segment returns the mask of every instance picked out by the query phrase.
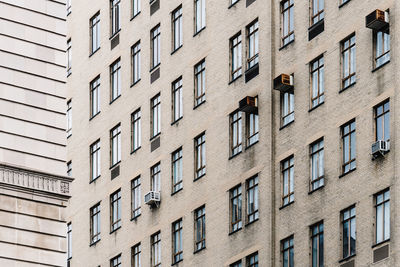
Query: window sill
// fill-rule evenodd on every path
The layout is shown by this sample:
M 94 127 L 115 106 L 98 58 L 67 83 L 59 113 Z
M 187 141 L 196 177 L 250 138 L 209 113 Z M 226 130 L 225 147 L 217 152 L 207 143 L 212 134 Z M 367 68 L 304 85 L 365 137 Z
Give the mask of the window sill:
M 138 218 L 139 217 L 142 215 L 140 214 L 136 216 L 135 216 L 130 219 L 130 221 L 136 221 Z
M 89 56 L 90 59 L 98 50 L 100 50 L 101 47 L 98 47 L 96 50 L 91 52 Z
M 96 240 L 98 241 L 93 242 L 92 241 L 89 245 L 89 247 L 95 246 L 99 241 L 100 243 L 101 239 Z
M 230 160 L 234 158 L 242 153 L 242 151 L 238 152 L 236 154 L 232 155 L 227 159 Z
M 324 102 L 320 103 L 317 105 L 311 108 L 310 108 L 308 112 L 310 112 L 316 109 L 325 103 L 325 99 Z
M 89 184 L 91 184 L 97 180 L 97 179 L 101 177 L 101 175 L 100 175 L 95 178 L 91 180 L 90 180 Z
M 180 259 L 180 260 L 172 263 L 171 266 L 174 266 L 183 261 L 183 259 Z
M 356 81 L 346 87 L 342 88 L 339 92 L 339 94 L 352 87 L 356 84 Z
M 201 251 L 206 249 L 206 246 L 203 247 L 194 251 L 193 254 L 197 254 L 197 253 L 201 252 Z
M 109 170 L 113 169 L 115 167 L 121 163 L 121 160 L 119 161 L 113 165 L 111 166 L 110 166 Z
M 193 37 L 197 36 L 198 35 L 204 30 L 207 28 L 205 26 L 202 28 L 193 35 Z
M 237 80 L 242 77 L 243 74 L 240 74 L 240 75 L 230 81 L 228 84 L 229 85 L 233 83 Z
M 95 118 L 98 114 L 100 114 L 101 111 L 98 112 L 89 118 L 89 122 L 90 121 Z
M 289 126 L 294 123 L 294 120 L 291 121 L 284 125 L 279 128 L 279 130 L 281 130 Z
M 117 97 L 110 101 L 109 105 L 110 105 L 114 102 L 121 97 L 121 94 L 117 96 Z
M 259 141 L 258 139 L 257 141 L 256 141 L 253 143 L 249 145 L 244 149 L 247 150 L 256 145 Z
M 288 204 L 283 205 L 278 209 L 281 210 L 287 207 L 292 205 L 294 203 L 294 199 L 293 201 L 288 203 Z
M 339 9 L 348 4 L 351 0 L 349 0 L 339 5 L 338 9 L 339 7 Z
M 357 169 L 355 168 L 347 172 L 340 175 L 339 174 L 339 178 L 341 178 L 355 171 Z
M 386 65 L 390 63 L 390 60 L 388 60 L 388 61 L 384 63 L 378 67 L 377 67 L 372 70 L 372 74 L 373 73 L 378 70 L 382 68 Z
M 137 152 L 141 147 L 140 145 L 139 147 L 130 152 L 131 155 Z
M 371 248 L 373 248 L 377 247 L 386 243 L 389 243 L 390 242 L 390 238 L 388 239 L 387 239 L 378 243 L 372 245 Z
M 357 255 L 355 254 L 348 256 L 347 257 L 342 259 L 337 262 L 341 263 L 347 261 L 355 257 Z
M 171 125 L 172 126 L 176 124 L 182 119 L 183 119 L 183 116 L 178 119 L 172 122 Z
M 183 45 L 180 45 L 180 46 L 171 52 L 171 55 L 175 54 Z
M 130 85 L 130 89 L 131 88 L 141 81 L 141 78 L 139 78 L 139 79 Z
M 198 104 L 193 107 L 193 110 L 197 109 L 197 108 L 206 102 L 206 100 L 202 101 L 202 102 Z
M 308 192 L 308 195 L 310 195 L 317 191 L 318 191 L 324 188 L 325 186 L 325 184 L 321 186 Z
M 151 73 L 152 72 L 156 69 L 162 64 L 160 63 L 158 63 L 158 64 L 150 68 L 149 72 Z
M 200 179 L 207 174 L 205 173 L 195 178 L 193 181 L 194 182 Z
M 132 16 L 130 20 L 131 21 L 135 18 L 140 14 L 141 14 L 141 11 L 140 11 L 134 15 L 133 14 L 133 18 Z
M 228 9 L 230 9 L 237 4 L 240 0 L 237 1 L 229 5 Z
M 242 231 L 242 227 L 241 227 L 237 229 L 233 231 L 232 231 L 228 234 L 229 236 L 234 234 L 240 231 L 241 229 Z
M 282 46 L 278 49 L 280 51 L 286 48 L 291 44 L 294 43 L 295 39 L 294 37 L 294 39 L 290 41 L 286 44 Z
M 249 222 L 248 221 L 245 225 L 245 227 L 247 227 L 251 225 L 259 220 L 259 218 L 255 219 L 253 221 Z
M 150 143 L 152 141 L 161 135 L 161 132 L 160 132 L 154 136 L 153 136 L 149 139 Z
M 120 226 L 115 229 L 110 231 L 110 235 L 114 233 L 120 229 L 121 229 L 122 226 Z
M 118 35 L 121 30 L 120 28 L 119 30 L 112 34 L 109 38 L 109 40 L 113 39 L 116 35 Z
M 179 189 L 178 190 L 171 193 L 171 196 L 175 195 L 184 189 L 183 188 L 183 187 Z

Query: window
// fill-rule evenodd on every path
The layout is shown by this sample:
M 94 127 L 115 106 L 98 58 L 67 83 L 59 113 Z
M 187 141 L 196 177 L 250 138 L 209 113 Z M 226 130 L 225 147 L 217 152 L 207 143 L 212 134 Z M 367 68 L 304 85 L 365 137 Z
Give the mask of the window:
M 343 251 L 343 258 L 346 258 L 350 256 L 355 255 L 356 251 L 356 210 L 355 205 L 351 207 L 346 209 L 341 212 L 342 225 L 342 229 Z
M 247 34 L 248 46 L 247 65 L 247 69 L 249 69 L 258 64 L 259 59 L 258 56 L 259 51 L 258 38 L 258 19 L 255 21 L 247 26 Z
M 231 219 L 230 226 L 230 232 L 234 232 L 241 229 L 242 227 L 242 190 L 241 185 L 238 185 L 238 186 L 230 190 L 230 211 L 231 209 L 230 215 Z
M 194 0 L 195 8 L 195 34 L 202 30 L 206 25 L 206 5 L 205 0 Z
M 229 267 L 242 267 L 242 261 L 240 260 L 236 262 L 229 265 Z
M 183 37 L 182 18 L 182 6 L 180 6 L 172 12 L 172 28 L 173 44 L 172 51 L 175 51 L 180 48 L 183 44 Z
M 242 113 L 239 111 L 235 111 L 234 113 L 230 115 L 230 123 L 231 139 L 230 143 L 231 147 L 231 156 L 238 154 L 242 151 Z
M 111 208 L 111 232 L 115 231 L 116 230 L 121 227 L 121 191 L 120 189 L 118 190 L 110 196 Z
M 135 151 L 141 147 L 141 112 L 140 108 L 138 109 L 132 113 L 131 118 L 132 144 L 131 151 Z
M 282 127 L 294 121 L 294 94 L 295 93 L 291 92 L 280 93 L 281 103 L 281 123 Z
M 132 267 L 141 267 L 141 243 L 137 243 L 139 244 L 134 245 L 131 250 L 132 256 Z
M 183 175 L 183 167 L 182 152 L 182 148 L 179 148 L 179 149 L 172 153 L 172 193 L 173 193 L 177 192 L 183 188 L 183 181 L 182 183 Z
M 120 0 L 111 0 L 111 36 L 115 35 L 120 29 Z
M 70 176 L 71 178 L 72 174 L 72 161 L 68 161 L 70 162 L 67 162 L 67 176 Z
M 90 29 L 91 45 L 90 50 L 91 54 L 92 54 L 97 51 L 100 47 L 100 12 L 99 12 L 93 16 L 90 20 Z
M 206 246 L 206 231 L 205 210 L 205 206 L 202 206 L 194 211 L 194 231 L 195 235 L 194 238 L 194 250 L 195 252 L 205 248 Z
M 67 6 L 67 17 L 71 12 L 71 1 L 73 0 L 67 0 L 67 4 L 66 2 Z
M 158 163 L 151 167 L 151 191 L 155 191 L 159 192 L 161 188 L 161 170 L 160 163 Z
M 294 40 L 294 0 L 285 0 L 281 2 L 281 12 L 282 26 L 281 30 L 282 36 L 281 38 L 282 46 L 284 46 L 288 44 Z
M 111 102 L 121 95 L 121 70 L 120 59 L 118 59 L 110 66 L 111 86 Z
M 324 102 L 324 58 L 325 57 L 321 56 L 310 63 L 310 67 L 311 87 L 311 108 L 315 108 L 316 107 Z
M 90 84 L 90 118 L 92 118 L 100 112 L 100 76 L 97 76 Z
M 132 84 L 134 84 L 138 82 L 141 78 L 140 76 L 141 74 L 141 65 L 140 67 L 141 61 L 140 56 L 141 50 L 140 41 L 137 42 L 137 43 L 133 45 L 131 49 L 132 63 Z
M 101 228 L 100 225 L 100 203 L 98 203 L 90 209 L 90 243 L 92 244 L 98 242 L 100 239 Z
M 100 151 L 100 140 L 98 140 L 90 146 L 90 155 L 91 175 L 91 181 L 93 181 L 99 177 L 100 177 L 101 173 L 100 169 L 101 164 Z
M 375 53 L 374 57 L 375 59 L 374 64 L 375 62 L 375 68 L 377 68 L 381 66 L 390 61 L 390 32 L 389 27 L 387 27 L 379 31 L 375 31 L 373 32 L 374 36 L 374 46 Z
M 294 202 L 294 158 L 295 157 L 291 156 L 290 157 L 286 159 L 281 162 L 282 178 L 283 179 L 282 186 L 282 206 L 285 206 L 293 202 Z
M 247 191 L 246 198 L 247 196 L 247 223 L 251 223 L 259 218 L 258 206 L 258 198 L 259 194 L 258 189 L 258 175 L 249 179 L 248 179 L 246 183 Z
M 72 46 L 71 39 L 68 39 L 67 42 L 67 76 L 69 76 L 72 72 Z
M 389 141 L 390 139 L 390 104 L 389 100 L 388 100 L 384 102 L 375 107 L 375 119 L 376 137 L 376 141 L 380 140 Z
M 283 267 L 294 267 L 294 239 L 293 235 L 281 241 L 281 249 L 282 257 Z
M 182 85 L 182 76 L 172 83 L 172 100 L 173 98 L 172 106 L 173 114 L 172 121 L 174 122 L 182 118 L 183 116 L 183 101 L 182 96 L 183 98 Z
M 158 25 L 152 29 L 150 34 L 151 38 L 151 70 L 160 64 L 160 25 Z
M 131 202 L 132 210 L 132 218 L 134 218 L 138 217 L 141 213 L 141 180 L 140 176 L 138 176 L 131 181 L 131 198 L 132 204 Z
M 151 241 L 150 239 L 151 245 L 151 267 L 156 267 L 161 266 L 161 234 L 159 231 L 151 236 Z
M 356 125 L 355 120 L 352 120 L 341 127 L 342 139 L 342 147 L 343 151 L 342 162 L 342 173 L 344 174 L 356 168 Z
M 174 264 L 183 260 L 183 232 L 182 219 L 179 219 L 179 220 L 173 223 L 172 226 L 172 254 L 172 263 Z
M 160 99 L 160 94 L 157 94 L 156 96 L 151 99 L 151 136 L 152 138 L 160 134 L 161 130 L 160 131 L 161 125 L 161 101 L 160 103 L 161 97 Z
M 205 137 L 206 139 L 205 132 L 195 138 L 194 142 L 195 144 L 195 179 L 197 179 L 206 174 L 206 152 L 205 141 Z
M 121 255 L 119 255 L 110 260 L 110 267 L 122 267 L 121 260 Z
M 202 60 L 202 61 L 195 65 L 194 69 L 195 81 L 195 107 L 205 102 L 205 59 Z
M 390 191 L 391 190 L 387 189 L 382 192 L 375 195 L 375 200 L 376 220 L 376 244 L 386 241 L 390 239 Z
M 72 225 L 73 224 L 69 223 L 67 225 L 67 253 L 68 265 L 69 263 L 69 262 L 72 257 Z
M 353 35 L 344 40 L 341 44 L 342 52 L 342 88 L 344 89 L 348 87 L 356 82 L 356 38 L 354 34 Z
M 67 110 L 66 114 L 67 122 L 67 131 L 66 129 L 67 134 L 67 138 L 71 136 L 72 134 L 72 100 L 69 100 L 67 103 Z
M 246 257 L 246 267 L 258 267 L 258 252 L 256 252 Z
M 230 39 L 231 59 L 231 79 L 232 81 L 236 79 L 242 75 L 242 40 L 241 33 L 240 31 L 237 35 Z
M 322 221 L 310 227 L 311 233 L 312 258 L 312 267 L 323 267 L 324 265 L 324 235 L 323 230 L 324 226 Z
M 110 132 L 111 154 L 111 167 L 112 167 L 117 164 L 121 161 L 121 128 L 119 123 L 117 126 L 113 128 Z
M 311 2 L 312 7 L 311 10 L 311 26 L 314 25 L 320 21 L 324 19 L 324 0 L 310 0 Z
M 132 17 L 133 17 L 137 16 L 140 12 L 141 11 L 140 2 L 142 0 L 132 0 L 132 14 L 133 12 Z
M 324 184 L 324 140 L 322 139 L 310 145 L 310 152 L 311 182 L 311 191 L 313 191 L 323 186 Z
M 246 113 L 246 129 L 247 143 L 247 147 L 248 147 L 256 143 L 259 139 L 258 135 L 259 131 L 259 125 L 258 118 L 258 114 L 252 113 Z

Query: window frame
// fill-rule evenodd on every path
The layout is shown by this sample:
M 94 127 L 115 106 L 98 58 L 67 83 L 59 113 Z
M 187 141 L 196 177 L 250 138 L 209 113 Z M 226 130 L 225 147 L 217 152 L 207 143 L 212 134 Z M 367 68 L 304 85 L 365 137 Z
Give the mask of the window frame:
M 121 254 L 118 255 L 114 257 L 110 260 L 110 267 L 122 267 L 122 263 Z
M 151 49 L 150 66 L 150 71 L 151 71 L 161 64 L 161 59 L 161 31 L 160 24 L 157 25 L 151 29 L 150 34 L 150 51 Z
M 92 182 L 99 178 L 101 175 L 101 144 L 100 139 L 98 139 L 90 145 L 90 182 Z M 96 172 L 94 172 L 94 170 L 96 167 Z
M 171 12 L 171 16 L 172 38 L 171 37 L 172 43 L 172 53 L 173 53 L 183 46 L 183 15 L 182 4 L 176 8 L 176 9 Z
M 373 65 L 374 69 L 380 68 L 390 61 L 390 47 L 391 43 L 390 34 L 390 26 L 386 26 L 386 27 L 380 30 L 373 30 L 373 56 L 374 60 Z M 378 61 L 383 58 L 382 62 L 378 63 Z M 378 51 L 379 47 L 381 47 L 382 51 Z M 385 48 L 389 48 L 386 51 Z M 381 45 L 377 45 L 381 43 Z
M 194 0 L 194 35 L 198 34 L 201 31 L 206 27 L 206 1 L 204 0 Z M 199 7 L 200 5 L 200 9 Z M 200 20 L 199 18 L 200 16 Z
M 68 223 L 67 224 L 67 260 L 68 264 L 69 264 L 72 257 L 72 223 L 70 222 Z
M 258 65 L 259 61 L 259 23 L 258 18 L 252 22 L 248 25 L 246 27 L 246 37 L 247 49 L 246 57 L 247 59 L 246 70 L 248 70 Z
M 247 256 L 246 257 L 246 267 L 258 267 L 258 262 L 259 264 L 258 257 L 258 251 L 255 252 Z
M 205 205 L 203 205 L 198 208 L 194 210 L 194 239 L 193 237 L 194 243 L 194 252 L 197 252 L 201 250 L 206 248 L 206 216 Z M 200 240 L 197 236 L 201 236 Z
M 67 77 L 72 74 L 72 42 L 70 37 L 67 41 L 67 48 L 66 52 L 67 58 Z
M 100 75 L 97 76 L 97 77 L 93 79 L 90 83 L 90 119 L 94 118 L 97 114 L 99 114 L 101 110 L 100 107 L 100 84 L 101 86 L 100 79 Z
M 120 5 L 121 0 L 110 0 L 110 17 L 111 21 L 110 26 L 110 32 L 111 38 L 117 34 L 121 29 L 121 23 L 120 16 L 121 18 Z
M 90 55 L 92 55 L 100 49 L 100 12 L 99 10 L 96 14 L 91 17 L 89 22 L 90 34 Z
M 67 138 L 69 138 L 72 134 L 72 99 L 69 99 L 67 102 L 67 109 L 66 113 L 67 125 L 66 134 L 67 132 Z
M 183 118 L 183 85 L 182 76 L 181 76 L 174 81 L 173 81 L 171 86 L 172 100 L 172 123 L 174 123 Z
M 206 86 L 206 65 L 205 58 L 204 58 L 194 66 L 194 105 L 195 109 L 197 107 L 206 101 Z
M 322 0 L 323 6 L 321 10 L 320 8 L 320 4 L 321 0 L 310 0 L 310 27 L 315 25 L 324 20 L 325 14 L 324 10 L 325 6 L 324 0 Z M 314 9 L 314 4 L 317 3 L 317 7 L 315 8 Z M 317 18 L 317 19 L 314 23 L 314 19 Z
M 206 174 L 206 157 L 207 159 L 206 152 L 206 137 L 205 132 L 203 132 L 194 138 L 194 142 L 195 160 L 194 159 L 195 167 L 194 180 L 196 180 L 200 178 Z
M 280 241 L 281 245 L 281 249 L 282 265 L 284 267 L 294 267 L 294 236 L 293 234 Z M 285 255 L 287 255 L 287 264 L 285 264 Z
M 230 233 L 233 233 L 242 229 L 243 225 L 243 220 L 242 207 L 243 203 L 242 198 L 242 186 L 243 185 L 239 184 L 229 190 L 229 203 L 230 224 L 229 229 Z
M 121 207 L 122 203 L 121 193 L 121 189 L 119 189 L 110 195 L 110 233 L 112 233 L 116 231 L 121 228 L 122 221 L 121 216 Z M 114 213 L 114 212 L 116 209 L 116 217 Z
M 320 222 L 313 224 L 315 225 L 310 226 L 310 231 L 311 251 L 311 265 L 312 267 L 316 267 L 321 266 L 321 261 L 322 261 L 322 265 L 323 267 L 324 259 L 324 223 L 325 222 L 321 221 Z M 314 238 L 318 239 L 317 240 L 317 247 L 316 245 L 317 253 L 317 261 L 315 266 L 313 261 L 314 257 Z M 314 234 L 314 229 L 316 229 L 316 231 Z M 321 251 L 322 249 L 322 254 L 321 255 Z M 321 247 L 322 244 L 322 248 Z M 322 259 L 321 258 L 322 255 Z
M 171 153 L 171 166 L 172 190 L 172 194 L 176 193 L 183 189 L 183 154 L 182 147 L 178 148 L 178 149 Z M 176 177 L 176 169 L 177 169 L 176 165 L 179 165 L 177 172 L 179 173 Z
M 324 153 L 325 145 L 324 138 L 322 137 L 309 145 L 310 171 L 310 192 L 312 192 L 324 187 L 325 183 L 325 157 Z M 316 155 L 316 161 L 315 165 L 317 169 L 318 175 L 317 173 L 317 177 L 313 177 L 313 168 L 314 160 L 313 156 Z M 322 151 L 322 175 L 318 172 L 320 172 L 320 167 L 321 153 Z M 314 183 L 318 183 L 318 186 L 314 187 Z M 316 150 L 314 150 L 314 146 L 317 146 Z M 322 180 L 322 185 L 321 183 Z
M 352 120 L 346 123 L 340 127 L 341 134 L 342 156 L 342 164 L 341 169 L 342 175 L 346 174 L 356 169 L 356 121 L 357 120 L 353 119 Z M 353 151 L 352 147 L 354 142 L 354 152 Z M 348 158 L 347 162 L 346 160 L 346 154 Z M 354 158 L 352 158 L 352 157 L 353 152 L 354 154 Z M 346 144 L 346 140 L 348 140 L 347 145 Z
M 151 127 L 150 131 L 151 135 L 151 139 L 152 139 L 161 134 L 161 94 L 159 93 L 150 99 L 150 111 L 151 115 L 150 126 Z
M 150 239 L 151 261 L 151 267 L 157 267 L 161 266 L 161 231 L 159 231 L 151 235 Z
M 382 129 L 382 134 L 381 134 L 383 138 L 382 140 L 391 142 L 390 141 L 390 129 L 391 125 L 390 119 L 390 99 L 385 100 L 374 107 L 374 115 L 375 135 L 375 141 L 378 141 L 378 138 L 380 129 Z M 388 124 L 389 138 L 385 138 L 386 133 L 385 129 L 386 124 Z M 382 123 L 381 123 L 383 126 L 378 127 L 379 125 L 378 121 L 381 116 L 382 118 Z M 382 106 L 382 113 L 378 114 L 379 110 Z M 388 121 L 386 121 L 386 114 L 389 114 L 388 117 Z M 387 109 L 384 107 L 388 107 Z M 389 104 L 388 105 L 388 106 L 385 105 Z
M 183 223 L 182 218 L 181 218 L 176 221 L 172 223 L 172 265 L 182 261 L 183 259 Z M 179 244 L 176 243 L 178 242 Z
M 122 148 L 121 143 L 121 125 L 119 122 L 117 125 L 113 127 L 110 131 L 110 168 L 112 168 L 117 165 L 121 162 L 121 151 Z M 116 149 L 116 161 L 114 161 L 114 149 Z M 117 143 L 115 144 L 114 145 L 114 140 Z M 115 146 L 116 144 L 116 148 Z
M 132 18 L 134 18 L 141 13 L 141 0 L 132 0 Z
M 281 127 L 283 127 L 291 123 L 295 120 L 295 99 L 294 92 L 281 92 L 280 95 L 281 108 L 280 110 L 281 114 L 280 119 L 281 117 Z
M 341 67 L 342 65 L 341 72 L 342 77 L 341 82 L 341 86 L 342 90 L 346 89 L 356 83 L 356 36 L 354 32 L 349 36 L 341 41 Z M 351 71 L 353 67 L 353 72 Z
M 131 257 L 132 267 L 141 267 L 141 242 L 138 243 L 131 247 L 131 251 L 132 259 Z
M 341 220 L 342 245 L 342 258 L 345 259 L 354 255 L 356 255 L 356 207 L 357 206 L 353 205 L 345 209 L 340 212 Z M 351 237 L 353 230 L 354 232 L 354 249 L 351 242 Z M 346 223 L 347 225 L 348 223 L 347 231 L 345 228 Z M 344 242 L 347 241 L 347 244 Z M 346 237 L 347 234 L 347 239 Z M 347 250 L 346 248 L 347 245 Z
M 150 185 L 151 191 L 154 191 L 161 192 L 161 162 L 159 162 L 155 164 L 150 168 L 150 176 L 151 180 L 150 181 Z
M 242 112 L 239 110 L 235 110 L 235 111 L 231 113 L 229 117 L 230 123 L 230 156 L 232 157 L 237 155 L 241 153 L 243 149 L 243 145 L 242 134 L 243 136 Z M 235 139 L 235 135 L 236 133 L 236 137 Z
M 249 224 L 254 222 L 258 220 L 259 218 L 259 187 L 258 189 L 259 183 L 259 174 L 256 174 L 246 180 L 246 224 Z M 253 198 L 254 206 L 255 207 L 251 208 L 251 203 L 250 199 Z
M 325 102 L 325 68 L 324 64 L 325 62 L 324 55 L 322 54 L 310 62 L 309 67 L 310 65 L 310 110 L 311 110 L 317 107 Z M 314 96 L 314 79 L 316 78 L 317 79 L 316 83 L 317 87 L 316 91 L 318 95 Z M 316 77 L 313 75 L 317 73 Z M 315 105 L 314 101 L 316 101 Z M 322 59 L 322 64 L 321 62 Z
M 281 20 L 281 47 L 284 47 L 293 42 L 295 38 L 294 31 L 294 0 L 284 0 L 280 2 Z M 285 36 L 285 31 L 287 31 L 287 33 Z M 292 25 L 292 31 L 291 29 L 290 31 L 291 27 Z M 287 22 L 286 20 L 285 18 L 287 18 Z
M 134 219 L 135 219 L 141 215 L 141 177 L 139 174 L 138 176 L 131 180 L 131 218 Z
M 96 243 L 100 241 L 101 239 L 101 206 L 99 201 L 97 204 L 93 205 L 90 209 L 90 243 L 91 245 Z M 94 231 L 94 229 L 97 229 L 97 232 Z M 96 226 L 96 227 L 93 226 L 97 225 Z
M 117 58 L 110 66 L 110 93 L 110 104 L 116 100 L 121 94 L 122 79 L 121 76 L 121 58 Z
M 294 156 L 292 153 L 292 155 L 281 161 L 281 167 L 282 187 L 282 191 L 281 203 L 282 207 L 284 207 L 293 203 L 294 201 Z M 287 193 L 285 193 L 285 183 L 286 185 L 285 177 L 287 177 Z
M 390 188 L 387 188 L 379 192 L 374 195 L 375 221 L 374 219 L 375 227 L 375 244 L 380 244 L 386 242 L 390 240 L 391 231 L 390 226 L 391 222 L 390 221 L 391 213 L 390 208 Z M 378 229 L 379 227 L 378 222 L 379 218 L 378 213 L 378 207 L 381 207 L 379 206 L 383 206 L 382 211 L 382 239 L 378 239 Z M 388 209 L 389 213 L 388 218 L 386 218 L 386 208 Z M 378 203 L 378 199 L 381 195 L 382 197 L 382 201 Z M 386 237 L 387 232 L 388 233 L 388 237 Z M 388 196 L 386 195 L 388 192 Z
M 230 78 L 231 82 L 241 77 L 242 75 L 242 38 L 241 31 L 237 32 L 233 37 L 231 37 L 229 41 L 230 45 Z
M 131 48 L 131 59 L 132 75 L 131 86 L 135 85 L 137 83 L 141 80 L 141 42 L 139 39 Z
M 139 106 L 131 115 L 131 153 L 135 152 L 136 151 L 141 148 L 142 135 L 141 132 L 141 109 Z
M 246 147 L 249 147 L 255 144 L 259 141 L 259 118 L 258 113 L 246 113 L 246 126 L 245 124 L 246 130 Z M 256 98 L 256 103 L 258 103 L 258 98 Z

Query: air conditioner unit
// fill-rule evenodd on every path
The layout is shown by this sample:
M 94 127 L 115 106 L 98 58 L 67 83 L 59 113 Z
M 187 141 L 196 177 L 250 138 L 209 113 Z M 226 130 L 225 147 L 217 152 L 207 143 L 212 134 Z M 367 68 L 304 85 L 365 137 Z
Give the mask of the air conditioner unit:
M 258 113 L 257 102 L 256 97 L 246 96 L 245 98 L 239 101 L 239 110 L 248 113 Z
M 372 144 L 372 155 L 374 159 L 378 157 L 382 156 L 387 153 L 390 149 L 390 145 L 389 141 L 379 140 Z
M 160 192 L 156 191 L 149 191 L 145 196 L 145 204 L 152 205 L 150 206 L 158 205 L 160 202 Z
M 389 13 L 385 11 L 380 10 L 376 10 L 366 16 L 366 27 L 375 30 L 380 30 L 385 27 L 389 25 Z
M 291 91 L 294 89 L 293 77 L 292 75 L 282 74 L 280 75 L 274 79 L 274 89 L 283 92 L 283 93 Z

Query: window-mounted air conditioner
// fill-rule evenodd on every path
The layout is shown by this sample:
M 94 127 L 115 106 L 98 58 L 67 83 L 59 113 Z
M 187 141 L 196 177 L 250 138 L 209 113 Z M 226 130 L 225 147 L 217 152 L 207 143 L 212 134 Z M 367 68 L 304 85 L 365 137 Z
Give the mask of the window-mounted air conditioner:
M 390 145 L 389 141 L 379 140 L 372 144 L 371 152 L 372 152 L 373 159 L 377 158 L 384 155 L 385 154 L 390 151 Z
M 282 74 L 280 75 L 274 79 L 274 89 L 284 93 L 287 92 L 291 91 L 294 89 L 293 76 L 293 75 Z
M 380 30 L 385 27 L 389 25 L 389 13 L 385 11 L 380 10 L 376 10 L 366 16 L 366 27 L 375 30 Z
M 256 113 L 258 112 L 257 103 L 256 97 L 246 96 L 245 98 L 239 101 L 239 110 L 248 113 Z
M 158 205 L 160 202 L 160 192 L 156 191 L 149 191 L 145 196 L 145 204 L 147 204 L 151 206 Z

